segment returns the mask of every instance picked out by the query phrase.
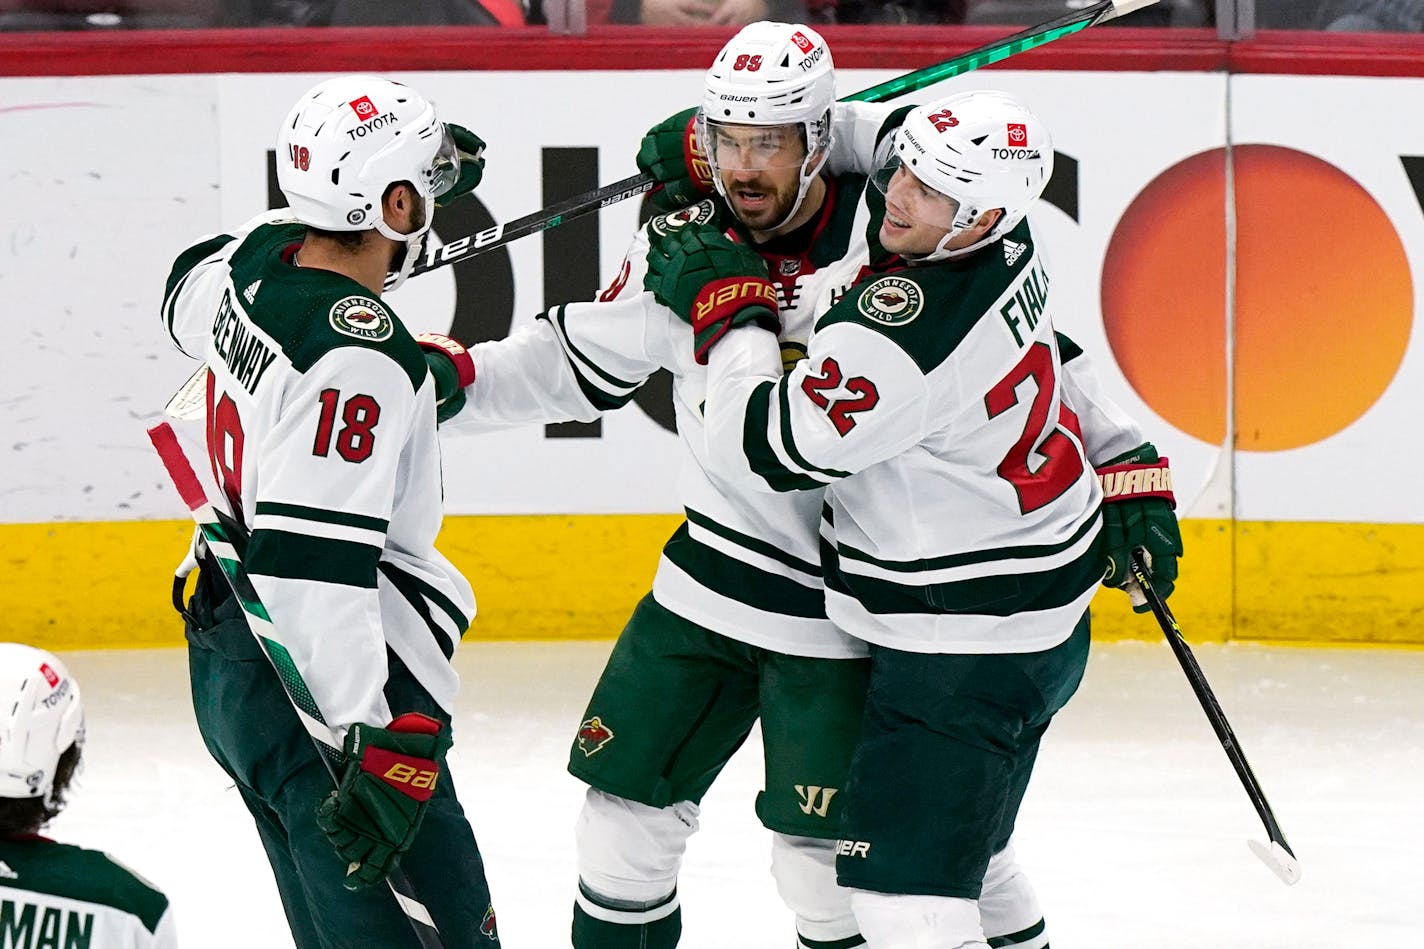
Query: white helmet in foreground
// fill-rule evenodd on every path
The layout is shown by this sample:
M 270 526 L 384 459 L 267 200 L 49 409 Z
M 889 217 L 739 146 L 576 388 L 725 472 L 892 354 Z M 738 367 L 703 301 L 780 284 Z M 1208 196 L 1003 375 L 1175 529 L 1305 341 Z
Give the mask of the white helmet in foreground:
M 934 260 L 966 255 L 998 239 L 1014 228 L 1044 191 L 1053 170 L 1053 145 L 1047 128 L 1025 105 L 1004 92 L 971 90 L 914 108 L 897 132 L 891 154 L 874 178 L 883 193 L 897 169 L 902 166 L 924 185 L 952 199 L 955 205 L 942 219 L 924 222 L 949 230 L 936 249 L 922 260 Z M 1002 215 L 984 237 L 970 245 L 950 251 L 944 248 L 957 234 L 973 225 L 985 211 L 1002 208 Z
M 453 140 L 437 117 L 434 106 L 408 86 L 373 76 L 349 76 L 327 80 L 310 89 L 291 109 L 279 132 L 277 144 L 278 182 L 298 220 L 317 229 L 342 232 L 373 230 L 394 241 L 406 243 L 407 251 L 394 288 L 408 276 L 419 254 L 420 244 L 432 221 L 433 199 L 448 190 L 459 178 L 459 160 Z M 400 234 L 385 223 L 381 202 L 389 186 L 408 181 L 423 201 L 423 223 L 410 234 Z
M 0 643 L 0 798 L 49 798 L 60 759 L 70 747 L 83 740 L 83 715 L 79 688 L 62 662 L 50 653 L 19 643 Z
M 796 201 L 779 226 L 793 217 L 828 156 L 832 138 L 832 110 L 835 100 L 835 78 L 831 54 L 823 36 L 805 25 L 761 21 L 747 25 L 724 46 L 705 75 L 703 100 L 697 118 L 697 133 L 712 166 L 714 184 L 720 193 L 727 194 L 718 170 L 742 170 L 730 155 L 718 155 L 716 132 L 719 125 L 798 127 L 804 140 L 804 154 L 800 159 L 800 182 Z

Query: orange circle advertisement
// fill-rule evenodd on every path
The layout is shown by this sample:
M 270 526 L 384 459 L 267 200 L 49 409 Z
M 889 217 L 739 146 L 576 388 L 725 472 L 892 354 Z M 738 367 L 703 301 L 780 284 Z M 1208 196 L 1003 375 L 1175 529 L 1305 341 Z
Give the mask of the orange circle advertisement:
M 1375 403 L 1397 372 L 1407 345 L 1413 312 L 1412 282 L 1402 243 L 1385 211 L 1355 180 L 1333 165 L 1298 150 L 1272 145 L 1245 145 L 1232 148 L 1235 225 L 1235 448 L 1254 451 L 1278 451 L 1317 443 L 1347 428 Z M 1136 197 L 1118 224 L 1106 252 L 1102 281 L 1102 309 L 1107 339 L 1130 385 L 1155 412 L 1188 434 L 1213 445 L 1225 442 L 1227 410 L 1227 150 L 1216 149 L 1196 154 L 1166 170 Z

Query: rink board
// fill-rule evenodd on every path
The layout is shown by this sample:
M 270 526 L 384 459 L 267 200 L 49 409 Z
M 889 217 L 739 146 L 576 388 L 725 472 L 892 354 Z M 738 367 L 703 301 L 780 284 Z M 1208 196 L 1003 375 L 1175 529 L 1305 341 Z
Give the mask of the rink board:
M 1406 120 L 1424 95 L 1424 56 L 1379 56 L 1345 76 L 1311 75 L 1311 51 L 1257 61 L 1283 74 L 1236 74 L 1223 69 L 1250 62 L 1250 43 L 1229 48 L 1188 30 L 1172 42 L 1111 48 L 1097 31 L 1077 59 L 1070 51 L 956 79 L 953 89 L 1004 87 L 1026 98 L 1055 131 L 1057 173 L 1035 222 L 1054 275 L 1055 321 L 1093 356 L 1108 394 L 1138 419 L 1172 464 L 1189 551 L 1177 603 L 1188 632 L 1198 637 L 1424 643 L 1424 492 L 1418 490 L 1424 451 L 1416 437 L 1424 378 L 1417 289 L 1424 274 L 1424 126 Z M 383 68 L 367 59 L 338 60 L 318 46 L 299 61 L 254 48 L 206 76 L 153 52 L 153 75 L 0 77 L 0 135 L 32 147 L 0 149 L 7 238 L 0 246 L 0 292 L 17 344 L 0 349 L 0 539 L 7 567 L 0 589 L 0 633 L 78 646 L 174 643 L 177 635 L 166 607 L 168 577 L 182 550 L 181 510 L 142 434 L 192 365 L 170 348 L 156 316 L 166 268 L 187 241 L 241 221 L 271 200 L 271 133 L 288 103 L 325 73 L 283 73 L 292 62 L 335 71 Z M 613 636 L 650 581 L 658 548 L 676 524 L 679 451 L 666 394 L 652 393 L 589 429 L 521 429 L 444 440 L 447 549 L 472 578 L 482 607 L 476 635 L 492 638 Z M 478 63 L 431 62 L 443 71 L 397 73 L 490 139 L 487 182 L 442 239 L 480 217 L 508 221 L 553 199 L 634 173 L 630 146 L 650 123 L 695 100 L 701 74 L 655 41 L 644 56 L 594 52 L 568 70 L 518 35 L 495 42 Z M 638 209 L 631 202 L 415 281 L 390 298 L 413 329 L 451 331 L 467 342 L 504 336 L 556 301 L 589 296 L 617 268 Z M 875 58 L 861 34 L 848 32 L 840 85 L 852 91 L 933 59 L 929 45 Z M 1156 635 L 1149 623 L 1102 597 L 1097 630 L 1111 636 Z M 1321 116 L 1351 116 L 1349 136 Z
M 1193 518 L 1183 522 L 1185 548 L 1180 586 L 1170 601 L 1188 637 L 1195 641 L 1235 639 L 1273 642 L 1418 644 L 1421 613 L 1417 578 L 1424 575 L 1424 526 L 1219 521 Z M 480 612 L 467 638 L 490 640 L 610 638 L 620 630 L 638 599 L 648 591 L 661 546 L 680 521 L 673 515 L 457 516 L 448 518 L 438 543 L 473 583 Z M 190 532 L 190 521 L 154 521 L 0 526 L 7 582 L 0 586 L 0 640 L 27 639 L 55 650 L 176 646 L 182 642 L 182 622 L 168 605 L 172 575 Z M 1161 633 L 1149 616 L 1132 614 L 1122 593 L 1103 590 L 1094 602 L 1094 635 L 1102 639 L 1159 638 Z

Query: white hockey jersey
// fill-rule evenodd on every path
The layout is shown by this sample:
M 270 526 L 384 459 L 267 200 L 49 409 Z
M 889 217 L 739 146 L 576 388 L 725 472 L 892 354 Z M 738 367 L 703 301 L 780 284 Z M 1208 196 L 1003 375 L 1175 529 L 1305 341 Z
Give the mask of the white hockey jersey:
M 385 726 L 393 716 L 381 693 L 387 677 L 387 649 L 393 650 L 443 708 L 451 711 L 458 681 L 448 661 L 475 612 L 471 586 L 433 546 L 442 518 L 442 486 L 433 389 L 421 352 L 394 312 L 359 283 L 331 271 L 299 268 L 291 260 L 305 230 L 276 211 L 234 233 L 207 240 L 180 255 L 169 279 L 161 315 L 178 349 L 205 362 L 210 369 L 206 437 L 212 470 L 229 507 L 250 534 L 244 558 L 249 574 L 320 709 L 339 736 L 355 721 Z
M 477 381 L 468 389 L 466 407 L 443 426 L 445 431 L 474 431 L 533 422 L 587 420 L 624 405 L 659 368 L 671 371 L 677 428 L 684 455 L 678 491 L 688 519 L 664 547 L 653 583 L 653 596 L 667 609 L 724 636 L 786 654 L 832 658 L 864 655 L 863 644 L 839 631 L 826 619 L 818 540 L 820 496 L 771 494 L 735 488 L 707 469 L 702 417 L 707 371 L 694 361 L 691 327 L 643 290 L 649 229 L 666 229 L 709 220 L 718 212 L 710 201 L 653 220 L 636 236 L 613 283 L 595 302 L 565 304 L 540 315 L 535 324 L 504 339 L 473 346 Z M 782 328 L 776 357 L 790 365 L 804 354 L 812 323 L 807 302 L 852 285 L 868 260 L 869 211 L 860 200 L 866 179 L 854 175 L 831 180 L 826 202 L 804 232 L 760 246 L 780 294 Z
M 0 841 L 0 946 L 69 949 L 175 949 L 177 943 L 173 916 L 166 895 L 104 853 L 55 842 L 38 835 Z
M 791 491 L 829 486 L 827 528 L 827 613 L 838 626 L 868 642 L 908 651 L 960 653 L 1031 652 L 1051 648 L 1071 634 L 1102 576 L 1100 489 L 1085 450 L 1078 415 L 1064 398 L 1062 364 L 1051 318 L 1050 283 L 1025 220 L 1000 243 L 962 260 L 909 268 L 863 280 L 841 299 L 823 298 L 806 360 L 783 376 L 774 337 L 753 327 L 736 330 L 711 352 L 706 435 L 718 470 L 763 490 Z

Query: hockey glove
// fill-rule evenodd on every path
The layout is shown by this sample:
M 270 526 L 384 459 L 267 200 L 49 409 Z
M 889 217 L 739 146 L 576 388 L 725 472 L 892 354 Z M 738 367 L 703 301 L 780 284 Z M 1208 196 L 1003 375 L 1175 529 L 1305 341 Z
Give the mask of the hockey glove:
M 696 107 L 679 112 L 650 129 L 642 139 L 636 159 L 638 170 L 654 177 L 660 184 L 648 197 L 657 210 L 670 211 L 697 202 L 713 193 L 712 171 L 695 132 Z
M 484 154 L 485 143 L 474 133 L 458 125 L 446 123 L 445 127 L 449 132 L 455 144 L 459 163 L 459 176 L 455 184 L 446 192 L 436 198 L 436 207 L 444 207 L 459 198 L 474 191 L 482 179 L 485 162 Z
M 649 268 L 644 284 L 657 300 L 693 326 L 695 361 L 705 365 L 711 348 L 733 327 L 754 323 L 773 332 L 779 332 L 777 293 L 768 276 L 765 260 L 745 244 L 736 243 L 713 227 L 694 225 L 675 230 L 652 244 L 648 259 Z
M 465 388 L 474 382 L 476 374 L 473 358 L 466 347 L 450 337 L 434 333 L 421 333 L 414 338 L 423 353 L 429 371 L 435 383 L 437 422 L 444 422 L 453 417 L 464 407 L 466 400 Z
M 396 718 L 386 729 L 359 723 L 349 729 L 344 745 L 348 759 L 338 787 L 318 807 L 316 819 L 342 859 L 349 864 L 344 886 L 352 890 L 382 882 L 414 841 L 452 740 L 449 726 L 420 713 L 407 713 Z
M 1146 568 L 1155 591 L 1165 600 L 1173 591 L 1178 572 L 1177 558 L 1183 555 L 1182 541 L 1175 512 L 1168 459 L 1160 459 L 1151 443 L 1145 443 L 1138 448 L 1096 469 L 1103 492 L 1104 535 L 1108 560 L 1102 585 L 1125 590 L 1129 595 L 1135 612 L 1145 612 L 1150 608 L 1143 593 L 1132 578 L 1129 562 L 1134 548 L 1143 547 L 1146 553 Z

